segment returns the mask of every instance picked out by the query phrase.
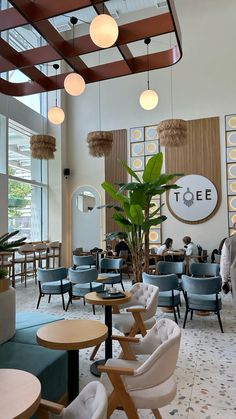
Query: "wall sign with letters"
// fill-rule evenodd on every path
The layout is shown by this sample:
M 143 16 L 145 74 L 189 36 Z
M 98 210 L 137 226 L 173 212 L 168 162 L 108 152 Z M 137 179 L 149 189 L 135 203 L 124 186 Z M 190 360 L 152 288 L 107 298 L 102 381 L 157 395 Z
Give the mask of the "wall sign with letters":
M 177 218 L 188 223 L 195 222 L 200 222 L 207 218 L 216 208 L 218 199 L 217 191 L 213 183 L 206 177 L 194 174 L 181 177 L 175 182 L 182 188 L 174 190 L 171 190 L 169 194 L 169 208 L 173 215 Z

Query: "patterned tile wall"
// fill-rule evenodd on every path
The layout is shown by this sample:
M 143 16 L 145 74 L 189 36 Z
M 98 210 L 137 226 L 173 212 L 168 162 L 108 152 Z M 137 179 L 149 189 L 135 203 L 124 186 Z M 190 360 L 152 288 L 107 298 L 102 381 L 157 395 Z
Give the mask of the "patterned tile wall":
M 232 228 L 233 223 L 236 222 L 236 114 L 231 115 L 225 115 L 225 127 L 226 149 L 226 154 L 227 174 L 226 172 L 227 180 L 227 184 L 228 206 L 228 218 L 229 234 L 231 235 L 235 232 Z
M 138 176 L 142 177 L 143 172 L 144 168 L 150 157 L 160 151 L 160 143 L 158 138 L 157 129 L 157 126 L 158 125 L 130 128 L 130 165 L 133 171 L 135 171 Z M 150 248 L 157 247 L 162 243 L 161 230 L 161 226 L 151 228 L 149 236 Z M 152 210 L 153 211 L 162 204 L 159 196 L 155 196 L 152 201 L 153 205 Z

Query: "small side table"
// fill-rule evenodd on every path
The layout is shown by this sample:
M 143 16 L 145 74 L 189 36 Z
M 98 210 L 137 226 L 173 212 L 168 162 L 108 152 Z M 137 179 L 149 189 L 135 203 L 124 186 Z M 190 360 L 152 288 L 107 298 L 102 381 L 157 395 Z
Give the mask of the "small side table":
M 91 320 L 61 320 L 41 327 L 37 332 L 37 342 L 42 346 L 53 349 L 67 350 L 68 356 L 68 390 L 69 402 L 73 401 L 79 392 L 79 349 L 87 348 L 101 343 L 108 337 L 108 330 L 106 326 L 99 321 Z
M 0 369 L 0 419 L 29 419 L 36 411 L 40 403 L 41 397 L 41 385 L 39 379 L 32 374 L 25 371 L 14 369 Z
M 108 329 L 108 334 L 107 338 L 105 342 L 105 360 L 100 360 L 93 363 L 90 368 L 91 373 L 96 376 L 100 376 L 100 372 L 97 369 L 97 365 L 104 365 L 108 358 L 112 358 L 112 307 L 120 305 L 127 303 L 131 299 L 132 295 L 131 292 L 124 292 L 125 297 L 121 298 L 117 298 L 105 299 L 100 296 L 96 292 L 92 292 L 85 295 L 85 299 L 88 303 L 96 305 L 101 305 L 105 306 L 105 323 Z

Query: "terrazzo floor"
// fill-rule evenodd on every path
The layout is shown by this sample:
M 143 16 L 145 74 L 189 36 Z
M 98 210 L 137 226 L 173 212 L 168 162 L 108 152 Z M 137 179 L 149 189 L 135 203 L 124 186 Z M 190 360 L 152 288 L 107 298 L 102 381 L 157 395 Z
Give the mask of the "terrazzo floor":
M 224 334 L 221 333 L 216 315 L 212 314 L 207 317 L 201 317 L 194 315 L 193 320 L 187 322 L 186 329 L 182 329 L 185 306 L 184 301 L 181 308 L 181 318 L 179 322 L 182 334 L 181 339 L 181 345 L 178 362 L 175 374 L 178 388 L 176 397 L 170 405 L 160 409 L 163 419 L 171 418 L 200 419 L 213 419 L 217 418 L 226 419 L 236 419 L 236 312 L 231 303 L 231 295 L 223 295 L 223 308 L 221 312 Z M 96 306 L 96 315 L 92 315 L 92 308 L 88 303 L 85 307 L 81 300 L 73 302 L 66 314 L 63 310 L 60 296 L 52 296 L 50 305 L 47 301 L 47 297 L 42 299 L 38 312 L 52 314 L 69 319 L 79 318 L 83 319 L 88 318 L 104 321 L 104 309 L 100 306 Z M 38 295 L 38 288 L 33 281 L 28 281 L 26 289 L 23 284 L 16 284 L 17 311 L 36 311 L 36 306 Z M 94 380 L 94 376 L 90 375 L 89 367 L 92 362 L 88 360 L 92 349 L 80 350 L 80 387 L 82 388 L 90 381 Z M 142 419 L 155 418 L 149 410 L 140 410 L 138 416 Z M 158 308 L 156 316 L 158 319 L 164 316 L 173 319 L 173 314 L 162 313 Z M 125 413 L 116 410 L 111 417 L 116 418 L 126 418 Z M 96 359 L 103 358 L 104 348 L 104 343 L 98 353 Z M 114 341 L 113 356 L 117 356 L 119 349 Z M 126 290 L 130 288 L 130 280 L 124 281 Z

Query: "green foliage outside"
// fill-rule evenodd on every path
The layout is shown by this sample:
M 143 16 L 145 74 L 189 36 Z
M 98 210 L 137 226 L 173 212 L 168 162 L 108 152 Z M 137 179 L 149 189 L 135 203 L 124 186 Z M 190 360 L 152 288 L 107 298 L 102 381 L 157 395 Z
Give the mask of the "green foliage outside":
M 8 183 L 8 197 L 9 201 L 8 210 L 8 216 L 11 218 L 19 216 L 21 216 L 22 212 L 22 209 L 26 207 L 30 202 L 30 198 L 28 197 L 31 191 L 31 187 L 28 183 L 20 182 L 10 179 Z M 13 170 L 10 166 L 9 169 L 9 174 L 13 174 Z

